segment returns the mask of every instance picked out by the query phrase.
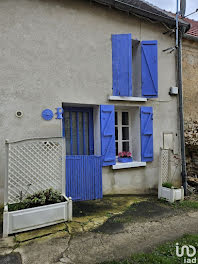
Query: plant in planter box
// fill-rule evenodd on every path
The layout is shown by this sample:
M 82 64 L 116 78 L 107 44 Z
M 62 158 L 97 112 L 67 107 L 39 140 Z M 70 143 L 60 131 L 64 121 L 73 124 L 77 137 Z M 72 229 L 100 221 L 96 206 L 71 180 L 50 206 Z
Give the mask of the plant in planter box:
M 8 204 L 4 206 L 3 222 L 3 236 L 5 237 L 9 234 L 11 234 L 43 227 L 63 222 L 72 220 L 72 202 L 71 198 L 67 198 L 58 191 L 54 190 L 51 188 L 41 191 L 35 192 L 34 194 L 26 196 L 26 198 L 21 200 L 19 203 L 12 204 Z
M 173 186 L 173 184 L 169 182 L 164 182 L 162 185 L 162 187 L 170 188 L 170 190 Z
M 119 153 L 118 154 L 118 161 L 124 163 L 128 162 L 132 162 L 133 161 L 132 154 L 131 152 L 121 152 Z
M 48 189 L 36 192 L 34 194 L 30 195 L 29 195 L 24 199 L 18 203 L 14 204 L 8 204 L 8 207 L 9 211 L 14 211 L 19 210 L 36 207 L 46 205 L 63 202 L 66 200 L 64 198 L 59 191 L 54 190 L 51 188 L 49 189 Z
M 172 203 L 178 200 L 183 200 L 184 198 L 184 191 L 183 187 L 179 188 L 174 187 L 172 183 L 170 182 L 165 182 L 160 186 L 158 188 L 158 198 L 162 198 Z

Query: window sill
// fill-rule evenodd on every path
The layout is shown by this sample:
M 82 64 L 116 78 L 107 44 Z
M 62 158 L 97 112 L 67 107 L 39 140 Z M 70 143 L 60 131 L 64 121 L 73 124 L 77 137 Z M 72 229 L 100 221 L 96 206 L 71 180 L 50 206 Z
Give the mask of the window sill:
M 147 98 L 141 97 L 135 97 L 119 96 L 110 96 L 107 98 L 111 101 L 125 101 L 140 102 L 146 102 L 147 100 Z
M 114 165 L 112 165 L 112 169 L 114 170 L 121 169 L 129 168 L 140 167 L 144 167 L 146 166 L 146 162 L 140 162 L 134 161 L 132 162 L 124 163 L 116 162 L 116 164 Z

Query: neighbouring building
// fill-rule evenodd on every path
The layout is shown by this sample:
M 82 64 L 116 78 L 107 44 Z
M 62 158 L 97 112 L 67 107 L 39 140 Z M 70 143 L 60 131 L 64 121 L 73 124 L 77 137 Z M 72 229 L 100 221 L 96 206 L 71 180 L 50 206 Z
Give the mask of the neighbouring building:
M 197 102 L 198 94 L 198 73 L 197 69 L 198 65 L 198 21 L 191 20 L 186 18 L 185 20 L 192 25 L 189 31 L 185 34 L 184 33 L 183 46 L 183 75 L 184 97 L 184 116 L 186 121 L 191 119 L 194 120 L 198 120 L 198 106 Z
M 187 172 L 188 176 L 197 178 L 198 174 L 198 69 L 198 21 L 191 20 L 186 18 L 185 21 L 191 24 L 190 30 L 184 35 L 183 44 L 183 81 L 184 103 L 184 107 L 185 129 L 186 150 L 187 164 Z M 191 180 L 191 184 L 193 184 L 192 179 Z
M 63 137 L 66 145 L 66 194 L 76 200 L 101 198 L 103 194 L 139 194 L 157 191 L 158 179 L 161 168 L 159 160 L 161 148 L 169 149 L 170 180 L 177 186 L 181 185 L 180 155 L 178 96 L 168 94 L 171 87 L 177 87 L 176 54 L 163 51 L 176 45 L 174 35 L 164 34 L 169 28 L 175 28 L 175 17 L 145 1 L 129 0 L 116 1 L 60 0 L 49 1 L 39 0 L 1 0 L 0 5 L 0 55 L 0 87 L 1 91 L 0 122 L 0 197 L 3 201 L 4 175 L 7 167 L 5 147 L 5 140 L 14 141 L 38 138 Z M 37 156 L 34 150 L 35 166 L 28 168 L 24 166 L 17 166 L 17 178 L 20 182 L 23 193 L 28 189 L 25 175 L 29 174 L 39 187 L 39 171 L 43 169 L 37 167 Z M 194 86 L 195 64 L 191 48 L 186 48 L 188 52 L 184 56 L 184 75 L 186 71 L 185 63 L 191 65 L 192 72 L 188 77 Z M 14 155 L 12 166 L 8 172 L 15 176 L 16 172 L 14 160 L 23 155 L 21 163 L 27 164 L 32 154 L 24 151 L 22 146 Z M 132 152 L 133 161 L 123 163 L 118 161 L 118 152 Z M 180 20 L 179 24 L 185 32 L 189 29 L 189 23 Z M 43 145 L 43 152 L 50 148 L 50 144 L 47 140 Z M 43 167 L 47 164 L 43 160 Z M 194 91 L 191 85 L 190 91 Z

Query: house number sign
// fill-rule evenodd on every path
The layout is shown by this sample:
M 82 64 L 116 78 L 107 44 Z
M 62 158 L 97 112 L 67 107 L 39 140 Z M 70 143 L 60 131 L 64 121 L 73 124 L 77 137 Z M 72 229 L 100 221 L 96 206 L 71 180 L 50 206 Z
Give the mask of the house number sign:
M 47 121 L 52 120 L 54 116 L 54 114 L 52 110 L 50 109 L 46 109 L 42 111 L 42 115 L 41 113 L 43 119 Z M 63 108 L 60 107 L 56 108 L 57 110 L 56 114 L 55 112 L 56 118 L 57 119 L 63 119 Z

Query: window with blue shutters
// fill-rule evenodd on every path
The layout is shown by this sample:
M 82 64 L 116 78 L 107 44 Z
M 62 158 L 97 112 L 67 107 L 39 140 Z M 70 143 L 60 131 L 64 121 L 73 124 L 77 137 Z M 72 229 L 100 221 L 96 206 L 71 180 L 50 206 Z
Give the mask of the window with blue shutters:
M 116 96 L 132 96 L 132 38 L 131 34 L 115 34 L 117 35 L 112 35 L 112 60 L 113 82 L 113 95 Z
M 157 41 L 142 41 L 141 44 L 141 63 L 142 71 L 141 69 L 142 77 L 142 96 L 145 97 L 150 98 L 159 96 L 158 95 L 158 60 L 157 45 Z
M 120 152 L 125 151 L 129 151 L 132 153 L 133 161 L 140 162 L 148 162 L 153 160 L 153 111 L 152 107 L 131 107 L 127 109 L 122 109 L 122 107 L 118 107 L 115 111 L 115 136 L 116 156 Z
M 114 105 L 101 105 L 100 108 L 100 115 L 101 139 L 101 154 L 103 158 L 103 166 L 105 166 L 114 165 L 116 162 L 115 143 L 115 126 L 114 109 Z
M 151 107 L 141 107 L 141 159 L 146 162 L 153 161 L 153 108 Z
M 132 126 L 131 117 L 133 113 L 133 111 L 131 111 L 124 109 L 116 109 L 115 112 L 115 136 L 116 156 L 118 156 L 118 153 L 121 152 L 131 152 L 132 154 L 132 145 L 131 134 Z
M 141 42 L 135 39 L 132 40 L 131 34 L 113 34 L 112 37 L 112 63 L 113 85 L 113 96 L 138 97 L 145 97 L 147 98 L 158 97 L 158 45 L 157 41 L 143 41 Z

